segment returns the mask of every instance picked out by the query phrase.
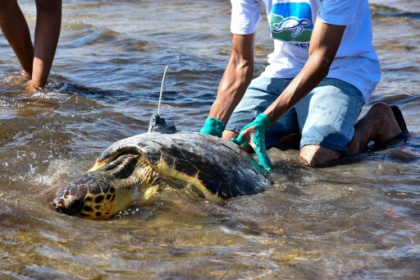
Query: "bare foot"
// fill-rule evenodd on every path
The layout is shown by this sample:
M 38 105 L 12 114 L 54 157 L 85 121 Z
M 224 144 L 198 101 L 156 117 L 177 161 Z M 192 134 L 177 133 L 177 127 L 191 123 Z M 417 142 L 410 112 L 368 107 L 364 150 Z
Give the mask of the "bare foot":
M 32 93 L 37 92 L 39 87 L 40 87 L 39 83 L 38 83 L 35 81 L 31 80 L 31 82 L 30 80 L 25 88 L 26 93 Z

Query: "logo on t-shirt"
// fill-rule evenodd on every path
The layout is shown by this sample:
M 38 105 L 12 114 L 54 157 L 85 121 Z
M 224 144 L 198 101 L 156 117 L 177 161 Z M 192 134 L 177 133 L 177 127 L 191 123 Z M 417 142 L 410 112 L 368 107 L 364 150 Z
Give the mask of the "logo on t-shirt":
M 273 39 L 291 43 L 300 48 L 308 49 L 313 27 L 311 6 L 307 3 L 302 2 L 298 3 L 281 3 L 273 4 L 270 19 L 270 26 Z

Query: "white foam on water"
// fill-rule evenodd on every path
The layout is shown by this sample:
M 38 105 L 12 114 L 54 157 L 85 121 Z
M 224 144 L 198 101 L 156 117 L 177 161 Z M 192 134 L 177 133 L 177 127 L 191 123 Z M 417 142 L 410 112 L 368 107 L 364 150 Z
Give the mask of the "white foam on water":
M 79 162 L 81 161 L 75 162 L 74 160 L 60 159 L 55 159 L 48 162 L 48 166 L 42 170 L 39 166 L 34 166 L 31 164 L 29 164 L 29 172 L 19 178 L 23 181 L 27 181 L 34 185 L 55 185 L 64 182 L 71 181 L 71 175 L 75 173 L 78 170 L 80 170 L 80 166 L 84 166 Z M 81 173 L 84 171 L 80 171 L 80 175 Z

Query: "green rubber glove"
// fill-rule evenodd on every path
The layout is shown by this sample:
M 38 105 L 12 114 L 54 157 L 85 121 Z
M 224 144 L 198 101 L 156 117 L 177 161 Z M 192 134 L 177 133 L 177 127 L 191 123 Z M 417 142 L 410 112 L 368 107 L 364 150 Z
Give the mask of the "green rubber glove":
M 265 134 L 270 127 L 271 123 L 267 115 L 260 113 L 255 119 L 255 120 L 244 127 L 240 132 L 237 138 L 233 138 L 230 140 L 239 145 L 248 145 L 250 144 L 243 139 L 243 132 L 247 129 L 254 126 L 257 128 L 254 135 L 252 141 L 255 145 L 254 150 L 258 158 L 260 164 L 263 168 L 265 172 L 272 173 L 272 166 L 271 161 L 267 154 L 265 146 Z
M 211 135 L 216 136 L 220 138 L 221 137 L 226 125 L 221 121 L 215 118 L 211 117 L 209 118 L 207 118 L 203 127 L 201 128 L 200 133 L 203 134 Z

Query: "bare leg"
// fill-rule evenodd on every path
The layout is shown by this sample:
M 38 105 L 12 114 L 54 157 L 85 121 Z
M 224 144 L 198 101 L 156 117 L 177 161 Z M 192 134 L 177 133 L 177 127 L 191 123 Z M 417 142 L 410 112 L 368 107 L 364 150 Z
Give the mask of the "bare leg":
M 8 41 L 15 53 L 28 79 L 32 74 L 32 67 L 34 52 L 29 30 L 29 28 L 22 12 L 17 3 L 17 0 L 0 0 L 0 27 L 5 37 Z
M 51 68 L 58 42 L 61 26 L 61 18 L 62 0 L 36 0 L 37 12 L 37 17 L 35 33 L 33 68 L 32 79 L 27 87 L 29 89 L 45 85 Z
M 374 141 L 378 143 L 382 143 L 390 140 L 402 132 L 396 120 L 393 112 L 389 105 L 382 103 L 375 103 L 364 117 L 358 121 L 355 127 L 355 133 L 348 146 L 349 150 L 349 155 L 354 155 L 359 153 L 365 149 L 370 140 Z
M 384 103 L 375 103 L 364 117 L 356 123 L 354 136 L 348 145 L 349 155 L 355 155 L 363 151 L 371 140 L 379 143 L 385 142 L 390 140 L 399 134 L 401 130 L 395 118 L 392 110 L 390 106 Z M 304 165 L 315 166 L 322 165 L 340 157 L 341 153 L 337 151 L 315 145 L 306 145 L 301 150 L 299 156 Z

